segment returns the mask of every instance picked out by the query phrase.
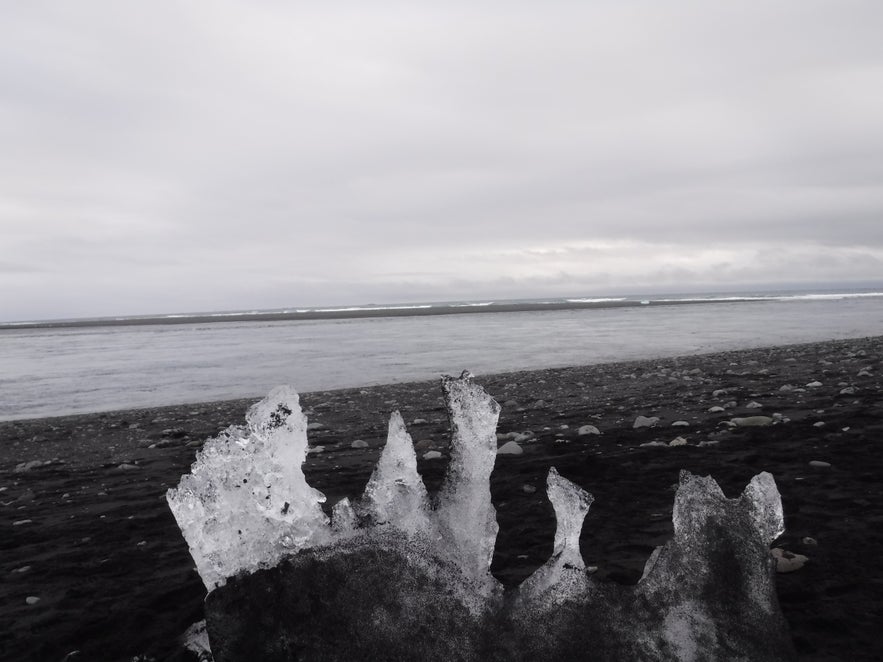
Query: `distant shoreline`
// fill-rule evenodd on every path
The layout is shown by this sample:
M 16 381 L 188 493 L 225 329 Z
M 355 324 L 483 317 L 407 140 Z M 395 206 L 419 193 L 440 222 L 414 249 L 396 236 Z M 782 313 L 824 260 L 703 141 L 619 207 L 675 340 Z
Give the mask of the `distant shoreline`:
M 408 307 L 390 307 L 295 311 L 280 311 L 254 312 L 113 318 L 100 318 L 12 323 L 0 323 L 0 330 L 75 328 L 118 326 L 171 325 L 235 322 L 250 322 L 303 321 L 471 314 L 622 308 L 722 303 L 775 302 L 779 298 L 733 297 L 729 298 L 663 299 L 629 299 L 581 302 L 576 301 L 524 302 L 508 302 L 481 304 L 438 304 Z

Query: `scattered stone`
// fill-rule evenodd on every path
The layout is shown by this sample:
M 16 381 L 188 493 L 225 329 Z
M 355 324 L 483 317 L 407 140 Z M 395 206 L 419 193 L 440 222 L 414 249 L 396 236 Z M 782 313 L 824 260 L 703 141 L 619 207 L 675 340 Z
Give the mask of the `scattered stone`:
M 674 439 L 667 444 L 672 447 L 677 446 L 683 446 L 688 444 L 686 439 L 680 436 L 679 436 Z
M 717 445 L 720 443 L 719 440 L 704 440 L 706 441 L 702 441 L 697 445 L 700 447 L 705 447 Z
M 817 388 L 823 386 L 822 382 L 817 381 L 813 381 L 805 385 L 808 388 Z
M 868 370 L 867 369 L 863 369 L 857 373 L 857 376 L 862 377 L 871 377 L 872 373 Z
M 120 471 L 125 471 L 138 470 L 141 468 L 135 464 L 127 463 L 122 463 L 114 469 Z
M 718 413 L 723 412 L 726 410 L 722 407 L 716 405 L 709 408 L 708 411 L 710 413 Z
M 778 390 L 781 392 L 789 392 L 794 390 L 794 386 L 790 384 L 786 384 L 781 386 Z
M 840 395 L 852 395 L 856 394 L 857 390 L 855 387 L 850 386 L 842 389 L 839 392 Z
M 672 423 L 672 427 L 687 427 L 691 424 L 687 421 L 683 420 L 679 420 Z
M 33 606 L 40 602 L 40 598 L 36 596 L 28 596 L 25 601 L 27 605 Z
M 660 441 L 652 441 L 650 442 L 646 442 L 639 445 L 641 447 L 668 447 L 667 443 Z
M 582 425 L 578 430 L 578 436 L 597 435 L 601 434 L 600 430 L 596 426 L 590 425 Z
M 808 559 L 806 556 L 787 551 L 782 548 L 777 547 L 770 550 L 776 561 L 776 571 L 779 573 L 789 573 L 801 569 Z
M 718 398 L 726 395 L 729 393 L 729 389 L 717 389 L 712 392 L 712 397 Z
M 754 427 L 771 425 L 774 420 L 772 417 L 766 416 L 752 416 L 748 417 L 738 417 L 730 420 L 730 424 L 736 427 Z
M 633 426 L 634 429 L 649 427 L 653 427 L 660 422 L 659 417 L 647 417 L 640 415 L 635 419 Z
M 763 408 L 762 404 L 756 401 L 750 401 L 746 406 L 747 409 L 756 409 Z
M 425 460 L 432 460 L 439 459 L 443 457 L 439 451 L 432 450 L 424 453 L 423 458 Z
M 823 421 L 818 421 L 813 424 L 813 427 L 819 428 L 825 426 L 825 422 Z
M 817 460 L 809 461 L 809 466 L 820 468 L 827 468 L 831 467 L 831 463 Z
M 351 448 L 356 449 L 363 449 L 368 447 L 370 445 L 365 441 L 360 439 L 356 439 L 351 444 Z
M 517 442 L 513 441 L 509 441 L 502 446 L 497 449 L 497 455 L 519 455 L 523 453 L 523 449 L 521 447 Z

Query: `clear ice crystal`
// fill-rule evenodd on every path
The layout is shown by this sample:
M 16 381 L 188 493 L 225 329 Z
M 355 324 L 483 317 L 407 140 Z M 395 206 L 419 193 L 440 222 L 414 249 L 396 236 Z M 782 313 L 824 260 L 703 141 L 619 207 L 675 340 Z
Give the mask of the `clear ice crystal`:
M 399 412 L 395 410 L 390 417 L 387 441 L 359 504 L 359 509 L 372 525 L 388 524 L 409 533 L 424 531 L 429 527 L 429 501 L 426 489 L 417 469 L 417 461 L 412 439 L 406 430 L 404 422 Z
M 301 410 L 297 393 L 289 387 L 277 387 L 263 400 L 250 408 L 246 417 L 247 427 L 231 427 L 206 443 L 192 466 L 190 474 L 184 476 L 176 489 L 169 490 L 167 500 L 189 547 L 199 573 L 209 590 L 224 584 L 227 578 L 237 573 L 274 565 L 282 556 L 327 538 L 330 532 L 327 519 L 319 504 L 325 501 L 324 495 L 307 484 L 302 469 L 307 450 L 306 419 Z
M 560 476 L 556 469 L 551 467 L 547 477 L 547 495 L 553 506 L 556 518 L 556 530 L 552 557 L 521 585 L 520 594 L 523 598 L 539 600 L 551 589 L 555 589 L 555 595 L 551 596 L 552 602 L 558 602 L 584 592 L 587 588 L 588 578 L 585 572 L 585 565 L 580 551 L 579 540 L 585 518 L 593 501 L 593 496 L 572 482 Z
M 480 584 L 495 583 L 489 574 L 498 528 L 495 510 L 491 502 L 490 477 L 496 458 L 497 446 L 496 429 L 501 407 L 481 386 L 475 383 L 467 371 L 459 379 L 444 377 L 442 384 L 452 428 L 452 439 L 449 466 L 438 496 L 435 513 L 440 535 L 446 542 L 448 555 L 454 558 L 466 576 Z

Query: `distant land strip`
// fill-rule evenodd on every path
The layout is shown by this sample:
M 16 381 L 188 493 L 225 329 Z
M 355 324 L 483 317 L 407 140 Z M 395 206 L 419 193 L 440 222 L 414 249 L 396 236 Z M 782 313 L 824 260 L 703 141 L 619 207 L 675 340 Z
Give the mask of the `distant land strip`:
M 750 297 L 740 298 L 734 297 L 723 299 L 683 299 L 649 300 L 628 299 L 584 302 L 575 301 L 525 302 L 506 302 L 482 304 L 441 304 L 381 307 L 354 307 L 350 309 L 291 311 L 267 311 L 170 315 L 89 318 L 77 319 L 0 323 L 0 330 L 68 328 L 151 325 L 194 324 L 233 322 L 276 321 L 298 321 L 443 315 L 597 309 L 696 304 L 757 302 L 758 298 Z

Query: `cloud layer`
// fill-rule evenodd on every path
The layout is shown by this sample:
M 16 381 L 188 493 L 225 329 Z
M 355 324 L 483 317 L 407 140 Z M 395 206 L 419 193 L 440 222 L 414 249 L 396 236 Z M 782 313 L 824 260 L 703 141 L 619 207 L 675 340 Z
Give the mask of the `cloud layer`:
M 35 2 L 4 9 L 0 30 L 0 318 L 11 319 L 413 300 L 587 293 L 883 279 L 883 5 L 877 2 L 751 1 L 724 6 L 700 2 L 486 3 L 326 3 L 307 9 L 276 2 L 221 2 L 188 3 Z

